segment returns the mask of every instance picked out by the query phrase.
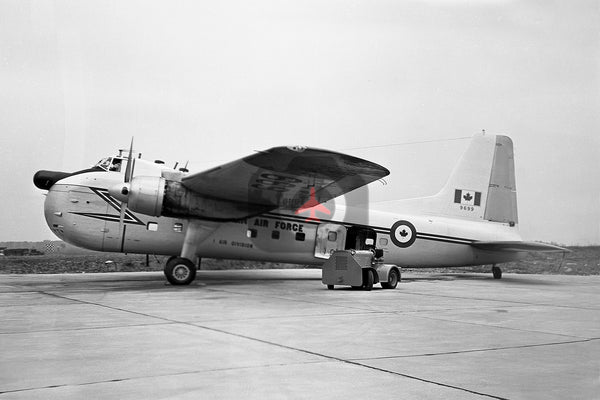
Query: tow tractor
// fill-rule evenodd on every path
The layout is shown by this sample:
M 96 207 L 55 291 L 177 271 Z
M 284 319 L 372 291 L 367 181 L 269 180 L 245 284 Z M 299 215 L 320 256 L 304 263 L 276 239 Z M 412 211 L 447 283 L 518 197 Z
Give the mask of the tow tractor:
M 335 285 L 346 285 L 358 289 L 370 291 L 375 283 L 381 283 L 382 288 L 387 289 L 395 289 L 401 278 L 401 269 L 396 265 L 383 263 L 383 250 L 379 249 L 370 249 L 368 250 L 340 250 L 334 251 L 323 265 L 322 270 L 322 283 L 326 285 L 329 290 L 333 290 Z

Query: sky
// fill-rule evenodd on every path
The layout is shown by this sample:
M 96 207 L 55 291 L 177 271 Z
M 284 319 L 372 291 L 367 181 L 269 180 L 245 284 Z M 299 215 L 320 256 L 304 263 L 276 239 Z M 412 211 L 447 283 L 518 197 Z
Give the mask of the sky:
M 274 1 L 48 1 L 2 0 L 0 6 L 0 166 L 2 172 L 0 241 L 54 239 L 43 218 L 43 193 L 32 185 L 32 175 L 39 169 L 73 171 L 86 168 L 135 139 L 135 149 L 147 158 L 184 163 L 194 172 L 278 145 L 302 145 L 346 152 L 382 164 L 392 172 L 385 185 L 374 183 L 370 189 L 372 201 L 436 194 L 473 135 L 484 129 L 489 133 L 509 135 L 514 140 L 520 229 L 524 239 L 571 245 L 600 244 L 600 9 L 598 1 L 469 1 L 465 0 L 389 1 Z

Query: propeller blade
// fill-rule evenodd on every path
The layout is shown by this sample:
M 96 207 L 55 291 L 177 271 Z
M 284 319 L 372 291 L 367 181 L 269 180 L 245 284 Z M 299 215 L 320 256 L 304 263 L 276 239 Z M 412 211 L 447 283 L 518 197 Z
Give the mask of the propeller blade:
M 124 182 L 126 183 L 130 182 L 131 178 L 132 178 L 133 168 L 132 162 L 133 162 L 132 158 L 133 154 L 133 142 L 134 138 L 132 136 L 129 152 L 125 171 L 125 175 Z
M 133 144 L 134 138 L 132 137 L 125 171 L 124 182 L 126 184 L 130 182 L 132 178 L 133 170 Z M 124 221 L 126 210 L 127 205 L 125 201 L 122 201 L 121 203 L 119 223 L 119 231 L 123 233 L 124 225 Z M 128 194 L 126 189 L 127 185 L 121 189 L 121 194 L 126 196 Z

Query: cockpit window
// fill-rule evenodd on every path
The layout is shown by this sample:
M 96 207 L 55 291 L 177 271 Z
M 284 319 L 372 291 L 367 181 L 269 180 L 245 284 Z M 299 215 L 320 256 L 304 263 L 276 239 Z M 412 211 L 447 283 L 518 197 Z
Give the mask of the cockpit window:
M 119 158 L 108 157 L 102 159 L 97 163 L 93 166 L 103 169 L 105 171 L 111 171 L 120 172 L 123 159 Z
M 121 170 L 122 159 L 117 158 L 113 158 L 109 170 L 112 171 L 120 172 Z
M 108 157 L 100 160 L 99 162 L 94 165 L 94 167 L 98 167 L 106 171 L 108 171 L 109 167 L 111 164 L 112 158 Z

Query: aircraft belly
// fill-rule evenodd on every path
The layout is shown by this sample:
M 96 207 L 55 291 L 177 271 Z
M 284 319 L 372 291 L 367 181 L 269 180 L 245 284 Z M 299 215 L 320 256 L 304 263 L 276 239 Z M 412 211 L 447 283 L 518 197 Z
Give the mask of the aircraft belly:
M 473 248 L 470 244 L 452 243 L 422 239 L 418 239 L 410 248 L 391 248 L 385 253 L 384 258 L 385 262 L 394 263 L 398 265 L 414 267 L 452 267 L 474 265 L 490 264 L 506 262 L 517 260 L 522 258 L 524 254 L 516 252 L 509 253 L 484 251 Z
M 468 245 L 437 242 L 431 242 L 424 240 L 417 240 L 410 248 L 393 248 L 389 250 L 388 254 L 384 254 L 384 259 L 386 263 L 392 263 L 403 266 L 451 266 L 464 265 L 472 263 L 474 258 L 472 249 Z
M 123 252 L 148 254 L 177 255 L 180 253 L 183 243 L 184 236 L 183 232 L 174 231 L 173 227 L 175 219 L 167 218 L 155 218 L 142 225 L 137 225 L 131 224 L 126 226 L 125 237 L 123 241 Z M 156 223 L 156 230 L 149 230 L 148 228 L 152 223 Z
M 263 218 L 261 227 L 253 218 L 246 223 L 231 223 L 223 224 L 198 247 L 198 254 L 203 257 L 252 260 L 259 261 L 308 264 L 319 264 L 324 261 L 314 257 L 314 252 L 316 229 L 305 225 L 301 232 L 294 231 L 294 226 L 290 224 L 290 230 L 282 230 L 275 228 L 275 222 L 266 222 Z M 297 240 L 297 233 L 303 233 L 302 240 Z M 274 238 L 273 230 L 279 231 L 277 238 Z

